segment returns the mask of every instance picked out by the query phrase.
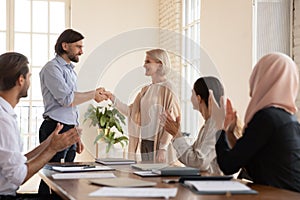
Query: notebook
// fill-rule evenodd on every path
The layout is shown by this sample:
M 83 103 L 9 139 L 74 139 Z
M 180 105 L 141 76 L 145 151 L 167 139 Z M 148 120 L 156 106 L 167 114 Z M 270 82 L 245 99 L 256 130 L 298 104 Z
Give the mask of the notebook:
M 151 170 L 164 168 L 169 166 L 168 164 L 162 163 L 140 163 L 138 164 L 131 164 L 131 167 L 139 170 L 147 171 L 151 171 Z
M 200 175 L 200 170 L 198 168 L 186 167 L 164 167 L 166 168 L 157 169 L 153 169 L 152 172 L 157 174 L 161 176 L 177 176 L 194 175 Z
M 66 167 L 56 166 L 52 166 L 52 170 L 59 172 L 80 172 L 97 171 L 101 171 L 116 170 L 107 166 L 86 166 L 80 167 L 82 166 L 76 167 L 78 166 L 74 167 Z
M 106 165 L 122 165 L 133 164 L 137 162 L 135 160 L 120 158 L 97 158 L 95 161 L 95 162 Z
M 132 173 L 142 177 L 157 177 L 161 175 L 154 173 L 151 171 L 136 171 Z

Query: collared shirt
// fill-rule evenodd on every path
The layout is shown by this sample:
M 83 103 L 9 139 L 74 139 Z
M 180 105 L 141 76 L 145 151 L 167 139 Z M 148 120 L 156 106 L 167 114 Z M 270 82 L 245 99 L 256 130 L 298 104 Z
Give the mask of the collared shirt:
M 26 176 L 27 172 L 27 168 L 26 163 L 27 159 L 22 153 L 22 143 L 17 123 L 17 117 L 11 105 L 7 101 L 0 97 L 0 195 L 15 195 L 17 190 L 24 180 Z
M 74 92 L 77 91 L 77 86 L 76 82 L 77 80 L 77 76 L 74 70 L 74 65 L 66 63 L 64 59 L 58 55 L 56 57 L 47 63 L 42 69 L 40 73 L 40 77 L 41 87 L 45 109 L 43 116 L 44 118 L 49 117 L 54 120 L 61 122 L 65 124 L 74 125 L 78 125 L 79 112 L 77 106 L 74 107 L 70 106 L 74 99 Z

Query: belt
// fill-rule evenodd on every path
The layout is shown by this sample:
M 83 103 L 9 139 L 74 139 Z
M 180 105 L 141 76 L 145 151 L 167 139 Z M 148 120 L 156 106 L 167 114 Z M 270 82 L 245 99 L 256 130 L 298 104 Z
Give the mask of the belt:
M 44 120 L 49 121 L 56 121 L 52 119 L 48 116 L 47 115 L 44 119 Z
M 59 123 L 65 126 L 71 127 L 72 128 L 76 126 L 74 125 L 66 124 L 53 119 L 48 116 L 47 116 L 43 119 L 46 121 L 50 122 Z

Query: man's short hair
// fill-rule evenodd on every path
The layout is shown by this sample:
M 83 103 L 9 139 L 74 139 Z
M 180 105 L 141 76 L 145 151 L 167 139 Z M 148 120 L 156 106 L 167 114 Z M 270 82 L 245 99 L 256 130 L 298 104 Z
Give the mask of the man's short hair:
M 59 36 L 55 45 L 55 53 L 58 53 L 56 54 L 61 55 L 65 53 L 65 51 L 62 47 L 62 43 L 73 43 L 81 40 L 84 39 L 84 36 L 80 33 L 71 29 L 67 29 L 63 32 L 62 32 L 60 36 Z
M 0 56 L 0 91 L 6 91 L 14 87 L 16 84 L 17 79 L 22 75 L 26 79 L 26 75 L 29 71 L 28 62 L 29 64 L 27 57 L 22 54 L 15 52 L 8 52 L 1 55 Z

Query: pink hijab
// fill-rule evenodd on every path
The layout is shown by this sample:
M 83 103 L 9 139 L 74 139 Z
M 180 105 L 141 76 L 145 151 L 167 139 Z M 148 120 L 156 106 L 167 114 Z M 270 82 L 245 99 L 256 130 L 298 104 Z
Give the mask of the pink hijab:
M 285 54 L 279 53 L 272 53 L 267 55 L 266 55 L 260 59 L 254 68 L 250 78 L 250 95 L 251 99 L 245 114 L 245 127 L 248 124 L 256 112 L 264 108 L 272 106 L 281 108 L 290 113 L 294 114 L 297 110 L 295 103 L 298 91 L 298 85 L 299 81 L 298 74 L 298 70 L 297 66 L 293 60 Z

